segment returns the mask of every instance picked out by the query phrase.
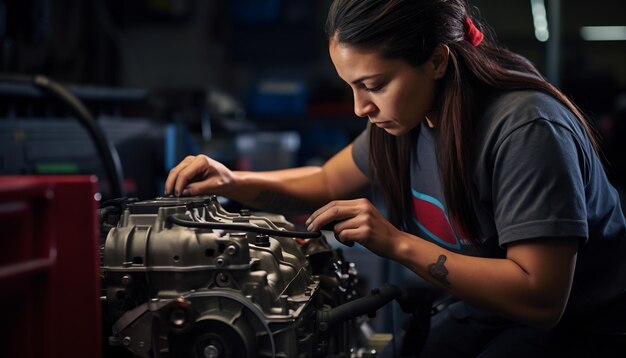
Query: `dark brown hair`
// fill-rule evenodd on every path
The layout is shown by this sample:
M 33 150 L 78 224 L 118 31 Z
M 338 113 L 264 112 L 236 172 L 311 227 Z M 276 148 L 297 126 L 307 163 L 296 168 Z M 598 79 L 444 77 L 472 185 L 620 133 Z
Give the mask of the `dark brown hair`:
M 501 90 L 533 89 L 547 93 L 557 99 L 570 109 L 580 120 L 594 146 L 598 147 L 593 131 L 579 109 L 557 89 L 542 78 L 536 68 L 525 58 L 497 45 L 488 36 L 477 46 L 473 46 L 466 38 L 465 18 L 471 16 L 465 0 L 335 0 L 330 8 L 326 24 L 327 37 L 347 46 L 376 51 L 383 58 L 401 59 L 414 66 L 418 66 L 426 62 L 439 44 L 446 44 L 450 49 L 450 58 L 447 72 L 439 84 L 435 106 L 439 113 L 437 148 L 438 160 L 448 215 L 461 225 L 454 230 L 461 229 L 470 241 L 477 242 L 480 234 L 472 203 L 472 192 L 470 158 L 470 146 L 476 119 L 485 106 L 481 101 L 489 92 Z M 393 137 L 382 129 L 372 126 L 370 132 L 370 167 L 372 182 L 381 192 L 386 204 L 390 221 L 399 228 L 405 226 L 412 210 L 410 191 L 410 152 L 415 130 L 403 136 Z M 480 29 L 480 25 L 474 18 L 474 22 Z

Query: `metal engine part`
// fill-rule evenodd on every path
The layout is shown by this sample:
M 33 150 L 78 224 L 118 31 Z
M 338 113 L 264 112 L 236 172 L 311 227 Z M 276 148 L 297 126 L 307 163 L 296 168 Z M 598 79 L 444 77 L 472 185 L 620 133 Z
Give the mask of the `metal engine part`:
M 333 251 L 318 233 L 293 232 L 294 226 L 279 215 L 254 215 L 244 210 L 237 214 L 225 211 L 215 196 L 181 198 L 159 198 L 148 201 L 134 201 L 120 200 L 99 210 L 106 239 L 102 249 L 103 318 L 108 322 L 109 346 L 139 357 L 286 357 L 345 356 L 359 347 L 356 315 L 371 312 L 394 298 L 395 293 L 374 306 L 366 306 L 367 311 L 346 313 L 345 304 L 339 315 L 332 315 L 332 309 L 360 297 L 354 288 L 357 282 L 354 266 L 345 262 L 337 250 Z

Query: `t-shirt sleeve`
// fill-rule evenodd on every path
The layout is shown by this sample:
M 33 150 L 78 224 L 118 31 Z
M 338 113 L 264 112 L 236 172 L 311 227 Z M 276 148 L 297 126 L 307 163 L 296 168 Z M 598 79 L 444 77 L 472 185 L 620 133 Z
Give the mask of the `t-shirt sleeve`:
M 537 119 L 518 128 L 505 137 L 497 147 L 495 153 L 492 189 L 494 217 L 501 246 L 519 240 L 543 237 L 588 237 L 587 216 L 585 198 L 585 163 L 583 151 L 574 134 L 562 126 L 543 119 Z
M 370 124 L 368 124 L 366 129 L 352 142 L 352 156 L 355 163 L 360 170 L 363 174 L 369 177 L 369 132 Z

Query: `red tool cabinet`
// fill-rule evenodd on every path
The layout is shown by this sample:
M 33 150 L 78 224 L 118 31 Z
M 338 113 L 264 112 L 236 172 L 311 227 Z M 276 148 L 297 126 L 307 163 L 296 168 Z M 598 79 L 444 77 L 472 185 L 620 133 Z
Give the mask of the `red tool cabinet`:
M 92 176 L 0 176 L 0 357 L 101 357 L 101 329 L 99 259 L 99 226 L 96 209 L 97 180 Z

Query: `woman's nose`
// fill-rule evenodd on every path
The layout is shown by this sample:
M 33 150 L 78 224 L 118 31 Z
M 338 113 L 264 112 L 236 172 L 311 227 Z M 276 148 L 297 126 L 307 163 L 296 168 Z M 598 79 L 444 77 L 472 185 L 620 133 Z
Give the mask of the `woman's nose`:
M 373 102 L 370 101 L 366 96 L 362 96 L 355 94 L 354 97 L 354 110 L 355 114 L 359 117 L 366 117 L 376 109 L 376 107 Z

